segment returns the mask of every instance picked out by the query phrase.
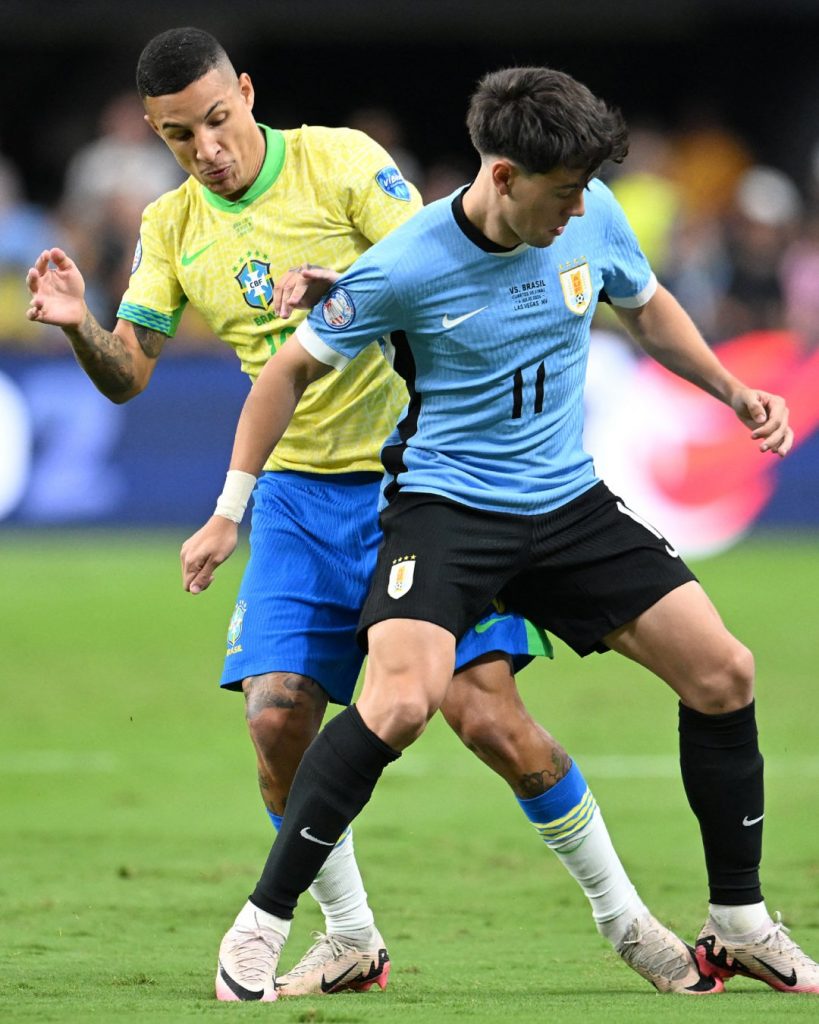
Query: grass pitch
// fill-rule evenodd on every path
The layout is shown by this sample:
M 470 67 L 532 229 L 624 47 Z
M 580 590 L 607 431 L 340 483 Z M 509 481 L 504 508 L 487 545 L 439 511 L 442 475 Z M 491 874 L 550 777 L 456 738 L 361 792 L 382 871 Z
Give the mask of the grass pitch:
M 817 1020 L 819 997 L 779 995 L 759 984 L 737 979 L 717 1001 L 661 997 L 624 966 L 597 935 L 580 891 L 527 824 L 503 783 L 485 770 L 436 719 L 422 740 L 388 771 L 356 827 L 357 855 L 395 966 L 387 992 L 242 1006 L 216 1004 L 212 984 L 218 942 L 255 881 L 273 835 L 255 788 L 255 764 L 244 729 L 241 697 L 217 691 L 223 641 L 243 558 L 237 554 L 208 593 L 196 599 L 182 592 L 178 577 L 177 535 L 0 534 L 0 618 L 3 640 L 0 734 L 0 1022 L 151 1021 L 265 1019 L 295 1022 L 597 1022 Z M 768 770 L 764 886 L 770 909 L 781 908 L 798 941 L 819 956 L 819 749 L 817 745 L 816 624 L 819 619 L 819 559 L 815 538 L 755 540 L 696 568 L 731 629 L 755 650 L 759 672 L 758 715 Z M 676 766 L 676 702 L 661 684 L 615 655 L 580 660 L 560 644 L 555 662 L 533 666 L 519 678 L 532 711 L 571 751 L 591 784 L 631 878 L 656 914 L 690 940 L 703 922 L 707 894 L 696 824 L 686 805 Z M 283 960 L 285 969 L 299 956 L 322 923 L 308 896 L 303 898 Z

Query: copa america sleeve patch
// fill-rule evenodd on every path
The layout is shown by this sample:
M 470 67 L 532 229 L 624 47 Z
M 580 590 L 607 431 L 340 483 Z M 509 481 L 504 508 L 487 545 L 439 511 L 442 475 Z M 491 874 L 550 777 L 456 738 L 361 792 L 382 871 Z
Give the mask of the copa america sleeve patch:
M 131 274 L 133 275 L 140 265 L 142 258 L 142 253 L 141 236 L 138 236 L 131 268 Z
M 395 166 L 386 166 L 375 175 L 375 179 L 380 188 L 388 195 L 399 200 L 409 202 L 411 198 L 410 188 L 401 173 Z
M 329 292 L 322 305 L 322 315 L 325 323 L 330 329 L 338 331 L 343 330 L 351 324 L 355 317 L 355 307 L 352 299 L 348 292 L 342 287 L 336 286 Z

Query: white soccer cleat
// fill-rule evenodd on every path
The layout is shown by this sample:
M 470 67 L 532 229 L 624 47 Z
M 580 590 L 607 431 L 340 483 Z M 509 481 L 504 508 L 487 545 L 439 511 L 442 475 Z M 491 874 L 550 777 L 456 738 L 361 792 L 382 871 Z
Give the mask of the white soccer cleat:
M 254 913 L 251 923 L 234 924 L 228 931 L 221 942 L 215 984 L 216 998 L 221 1001 L 275 1001 L 278 995 L 275 974 L 281 950 L 285 940 L 283 935 L 262 924 L 259 913 Z
M 616 950 L 626 964 L 648 981 L 660 992 L 694 995 L 717 994 L 723 992 L 724 988 L 721 978 L 709 976 L 701 972 L 694 950 L 649 914 L 637 918 L 630 924 Z
M 778 991 L 792 993 L 819 993 L 819 966 L 790 937 L 787 930 L 781 922 L 781 915 L 777 912 L 775 921 L 756 936 L 745 938 L 740 942 L 726 939 L 720 935 L 717 927 L 709 916 L 696 942 L 696 954 L 703 972 L 721 979 L 728 979 L 736 975 L 747 977 L 762 981 Z
M 300 996 L 330 994 L 345 991 L 367 992 L 373 985 L 378 985 L 382 990 L 386 988 L 391 965 L 383 940 L 378 932 L 374 929 L 364 948 L 346 936 L 314 932 L 316 941 L 294 967 L 286 974 L 278 978 L 276 984 L 279 996 Z

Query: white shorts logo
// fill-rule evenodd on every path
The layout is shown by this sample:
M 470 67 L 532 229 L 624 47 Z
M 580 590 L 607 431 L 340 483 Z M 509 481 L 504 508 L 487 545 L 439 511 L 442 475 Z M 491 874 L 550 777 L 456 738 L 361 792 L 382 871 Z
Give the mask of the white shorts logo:
M 658 530 L 632 510 L 619 501 L 616 506 L 619 511 L 626 515 L 646 529 L 665 544 L 665 549 L 669 556 L 676 558 L 679 557 L 679 552 L 669 544 Z
M 411 588 L 413 583 L 416 555 L 408 555 L 395 559 L 391 567 L 387 590 L 388 595 L 394 599 L 398 599 L 405 595 Z

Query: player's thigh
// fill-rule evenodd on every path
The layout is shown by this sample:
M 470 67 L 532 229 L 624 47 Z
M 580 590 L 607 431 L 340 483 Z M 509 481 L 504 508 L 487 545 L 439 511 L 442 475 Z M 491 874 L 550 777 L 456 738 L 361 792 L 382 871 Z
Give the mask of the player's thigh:
M 698 582 L 692 581 L 673 590 L 631 621 L 604 638 L 610 648 L 642 665 L 666 681 L 687 705 L 707 713 L 725 712 L 747 705 L 753 696 L 753 658 L 749 650 L 728 631 L 714 606 Z
M 251 551 L 228 633 L 228 642 L 222 686 L 238 690 L 242 679 L 280 673 L 299 675 L 316 681 L 335 703 L 349 703 L 364 658 L 355 638 L 360 609 L 366 596 L 380 536 L 377 520 L 377 483 L 342 482 L 332 477 L 320 481 L 303 474 L 270 473 L 261 478 L 255 500 L 250 541 Z
M 383 740 L 396 749 L 402 749 L 417 737 L 440 706 L 452 679 L 455 657 L 455 637 L 447 630 L 433 623 L 416 619 L 392 618 L 374 623 L 368 631 L 369 649 L 364 681 L 356 706 L 366 724 Z

